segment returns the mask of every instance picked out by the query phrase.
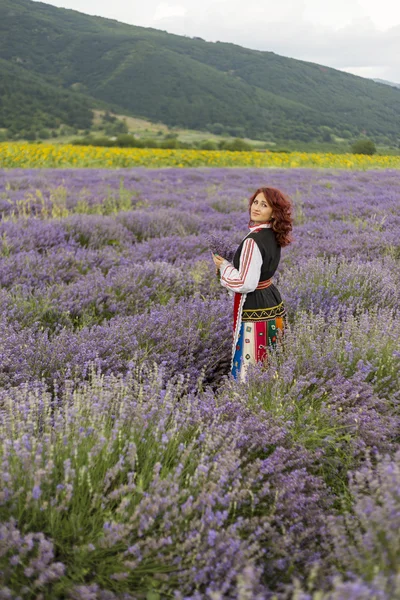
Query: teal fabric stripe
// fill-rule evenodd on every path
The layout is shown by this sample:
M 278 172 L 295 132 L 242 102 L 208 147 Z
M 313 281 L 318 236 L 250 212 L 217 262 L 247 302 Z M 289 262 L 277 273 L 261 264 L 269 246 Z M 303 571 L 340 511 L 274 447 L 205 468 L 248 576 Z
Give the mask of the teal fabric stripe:
M 231 372 L 232 376 L 236 379 L 238 379 L 243 358 L 242 347 L 243 349 L 244 329 L 244 323 L 242 323 L 240 328 L 238 340 L 236 346 L 235 352 L 233 358 L 233 362 Z

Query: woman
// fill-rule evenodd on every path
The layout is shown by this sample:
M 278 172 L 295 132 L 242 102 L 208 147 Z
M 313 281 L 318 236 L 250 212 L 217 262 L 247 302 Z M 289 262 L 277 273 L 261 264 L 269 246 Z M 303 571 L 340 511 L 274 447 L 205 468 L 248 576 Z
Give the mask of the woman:
M 250 221 L 249 226 L 250 232 L 242 241 L 234 256 L 233 265 L 219 255 L 213 254 L 214 262 L 221 275 L 221 284 L 234 293 L 234 333 L 231 372 L 234 377 L 244 380 L 248 365 L 265 361 L 267 357 L 267 348 L 276 346 L 277 340 L 283 333 L 285 309 L 279 292 L 271 280 L 279 264 L 282 248 L 291 242 L 292 221 L 290 200 L 276 188 L 262 187 L 257 190 L 250 199 L 249 204 Z

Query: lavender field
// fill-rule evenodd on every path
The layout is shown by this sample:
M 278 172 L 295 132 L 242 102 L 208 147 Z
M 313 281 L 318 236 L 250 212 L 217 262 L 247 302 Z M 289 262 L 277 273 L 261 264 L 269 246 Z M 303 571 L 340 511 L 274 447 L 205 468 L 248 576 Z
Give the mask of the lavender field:
M 2 170 L 0 178 L 0 599 L 145 600 L 225 600 L 390 600 L 400 598 L 400 175 L 393 170 L 359 172 L 297 169 L 136 169 L 124 170 Z M 268 368 L 253 367 L 245 384 L 229 378 L 232 301 L 218 282 L 208 246 L 209 236 L 219 236 L 229 249 L 247 233 L 247 198 L 262 184 L 277 187 L 291 196 L 295 209 L 294 243 L 284 250 L 276 281 L 288 311 L 284 346 L 271 356 Z

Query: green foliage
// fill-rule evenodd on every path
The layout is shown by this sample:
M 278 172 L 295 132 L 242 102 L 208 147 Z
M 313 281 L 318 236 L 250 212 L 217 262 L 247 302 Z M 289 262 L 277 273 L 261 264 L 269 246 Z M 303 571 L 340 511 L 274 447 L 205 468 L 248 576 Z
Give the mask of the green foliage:
M 113 136 L 121 134 L 128 134 L 128 127 L 126 123 L 126 120 L 117 120 L 117 119 L 112 123 L 108 123 L 105 128 L 105 134 L 108 135 Z
M 210 124 L 206 125 L 206 128 L 208 131 L 217 135 L 220 135 L 224 133 L 225 131 L 225 126 L 220 123 L 212 123 L 214 124 Z
M 179 141 L 175 138 L 168 138 L 170 139 L 165 139 L 161 141 L 158 145 L 158 147 L 166 149 L 175 149 L 180 147 L 180 145 Z
M 375 144 L 372 140 L 368 139 L 359 139 L 353 144 L 351 148 L 353 153 L 356 154 L 372 155 L 376 153 L 377 150 Z
M 29 141 L 35 141 L 37 136 L 36 135 L 35 131 L 31 130 L 27 130 L 29 131 L 24 131 L 22 134 L 25 139 Z
M 143 139 L 139 139 L 132 135 L 126 134 L 119 134 L 116 139 L 109 138 L 105 136 L 91 136 L 91 135 L 80 138 L 76 138 L 71 141 L 72 144 L 77 145 L 87 145 L 96 146 L 132 148 L 148 148 L 181 149 L 193 147 L 190 143 L 179 141 L 175 136 L 172 138 L 167 138 L 160 142 L 157 142 L 154 138 Z M 213 148 L 209 149 L 216 149 L 216 144 L 213 144 Z
M 48 129 L 57 128 L 64 123 L 71 128 L 85 128 L 91 126 L 92 118 L 92 113 L 89 100 L 73 92 L 50 85 L 45 79 L 40 76 L 30 73 L 21 66 L 12 64 L 0 59 L 0 78 L 2 83 L 0 90 L 0 128 L 7 128 L 10 137 L 18 137 L 34 141 L 38 136 L 44 140 Z
M 38 133 L 38 137 L 43 140 L 49 139 L 51 136 L 51 134 L 49 130 L 44 128 L 42 129 L 40 129 Z
M 249 151 L 253 149 L 252 145 L 239 138 L 236 138 L 232 141 L 224 141 L 220 142 L 219 147 L 219 148 L 223 150 L 234 151 Z
M 227 129 L 227 133 L 231 136 L 238 138 L 240 138 L 245 137 L 246 133 L 246 131 L 244 127 L 228 127 Z
M 214 141 L 210 140 L 204 140 L 204 141 L 200 143 L 199 147 L 203 150 L 217 150 L 217 145 Z
M 71 141 L 72 144 L 79 145 L 87 145 L 107 147 L 111 147 L 115 146 L 115 141 L 105 136 L 99 136 L 95 137 L 91 136 L 89 136 L 82 138 L 77 138 Z
M 172 138 L 170 139 L 166 139 L 162 141 L 158 144 L 158 147 L 168 149 L 178 149 L 191 148 L 192 144 L 185 142 L 180 141 L 176 138 Z
M 109 110 L 108 112 L 107 110 L 104 115 L 102 120 L 107 123 L 115 123 L 116 119 L 117 120 L 115 116 L 110 114 Z
M 320 127 L 321 137 L 322 141 L 326 142 L 330 142 L 333 140 L 332 131 L 330 127 L 322 126 Z
M 24 0 L 2 0 L 0 8 L 0 127 L 7 127 L 9 134 L 16 135 L 22 130 L 37 132 L 41 129 L 57 129 L 63 123 L 78 129 L 89 129 L 91 120 L 90 106 L 101 103 L 114 111 L 141 116 L 170 125 L 262 140 L 294 140 L 299 143 L 320 142 L 330 143 L 336 138 L 355 139 L 363 133 L 377 140 L 381 138 L 397 144 L 400 136 L 400 90 L 332 69 L 226 43 L 210 43 L 151 29 L 136 27 Z M 108 135 L 126 133 L 124 125 L 109 112 L 104 120 Z
M 132 135 L 131 135 L 124 133 L 126 134 L 122 134 L 118 135 L 114 145 L 121 147 L 143 147 L 143 145 L 142 141 L 137 139 Z

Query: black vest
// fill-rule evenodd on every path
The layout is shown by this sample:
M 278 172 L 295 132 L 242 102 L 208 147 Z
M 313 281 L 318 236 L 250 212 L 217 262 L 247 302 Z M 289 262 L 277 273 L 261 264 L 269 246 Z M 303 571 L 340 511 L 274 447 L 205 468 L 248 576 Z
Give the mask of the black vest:
M 268 288 L 260 290 L 255 290 L 247 294 L 242 313 L 242 321 L 263 321 L 284 315 L 285 311 L 281 297 L 277 288 L 272 284 Z M 281 255 L 281 248 L 277 243 L 274 231 L 270 228 L 264 228 L 256 232 L 251 233 L 242 241 L 237 250 L 233 260 L 233 264 L 236 269 L 239 269 L 241 252 L 243 247 L 244 241 L 249 238 L 253 239 L 259 248 L 263 260 L 260 277 L 260 281 L 264 281 L 273 277 L 279 264 Z

